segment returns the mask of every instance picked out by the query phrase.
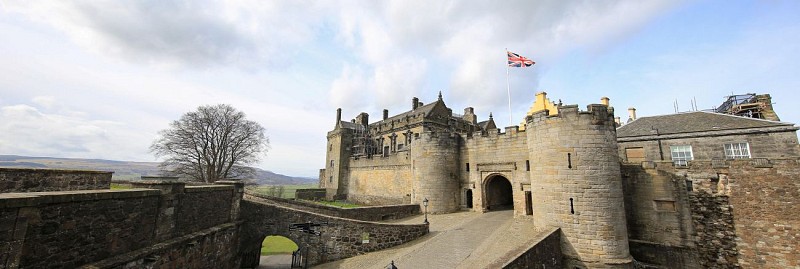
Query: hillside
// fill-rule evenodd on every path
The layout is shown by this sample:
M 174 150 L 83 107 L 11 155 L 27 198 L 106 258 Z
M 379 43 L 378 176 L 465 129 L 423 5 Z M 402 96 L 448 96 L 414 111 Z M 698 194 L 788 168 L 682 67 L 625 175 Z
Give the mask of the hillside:
M 139 162 L 117 161 L 98 159 L 53 158 L 49 157 L 33 157 L 9 155 L 0 155 L 0 167 L 27 168 L 73 169 L 82 170 L 90 170 L 113 171 L 113 180 L 138 180 L 142 176 L 156 176 L 160 174 L 157 162 Z M 287 176 L 256 168 L 256 175 L 255 182 L 260 185 L 268 184 L 275 185 L 290 185 L 316 183 L 317 179 L 313 178 L 297 177 Z

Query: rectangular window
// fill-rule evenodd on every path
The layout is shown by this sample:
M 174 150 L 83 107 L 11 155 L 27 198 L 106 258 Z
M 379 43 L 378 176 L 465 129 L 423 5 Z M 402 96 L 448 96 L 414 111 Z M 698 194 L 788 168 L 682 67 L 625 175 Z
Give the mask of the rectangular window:
M 636 147 L 634 148 L 626 148 L 625 151 L 627 162 L 632 163 L 640 163 L 644 161 L 645 161 L 645 156 L 644 149 L 641 147 Z
M 333 168 L 334 166 L 334 160 L 331 160 L 330 163 L 330 167 Z
M 469 163 L 466 163 L 466 171 L 469 172 L 470 170 L 470 168 Z
M 672 159 L 675 166 L 688 166 L 688 161 L 693 160 L 692 149 L 691 145 L 682 145 L 678 146 L 670 146 Z
M 730 144 L 724 144 L 725 155 L 726 159 L 742 159 L 751 158 L 750 153 L 749 147 L 749 143 L 732 143 Z
M 404 144 L 398 144 L 397 147 L 398 150 L 402 150 L 404 148 Z
M 332 182 L 332 178 L 334 177 L 330 176 L 329 178 L 329 182 L 333 183 Z
M 530 171 L 530 164 L 529 160 L 526 160 L 526 171 Z

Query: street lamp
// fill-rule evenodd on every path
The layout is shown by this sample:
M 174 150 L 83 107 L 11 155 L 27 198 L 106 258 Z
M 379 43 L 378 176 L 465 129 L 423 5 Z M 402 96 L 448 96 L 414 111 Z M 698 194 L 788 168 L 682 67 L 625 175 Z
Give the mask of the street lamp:
M 423 204 L 425 209 L 425 217 L 424 224 L 429 224 L 429 222 L 427 218 L 427 208 L 429 200 L 426 198 L 423 200 Z

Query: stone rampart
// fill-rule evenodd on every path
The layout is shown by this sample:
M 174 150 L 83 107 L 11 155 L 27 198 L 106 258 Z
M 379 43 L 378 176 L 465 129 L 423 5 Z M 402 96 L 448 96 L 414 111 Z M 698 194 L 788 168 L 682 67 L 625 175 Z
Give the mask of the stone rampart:
M 563 268 L 562 264 L 561 241 L 561 233 L 560 229 L 555 228 L 540 234 L 541 238 L 530 247 L 520 251 L 515 255 L 509 258 L 505 264 L 495 264 L 489 266 L 492 268 L 514 269 L 523 268 L 534 268 L 538 269 L 555 268 Z
M 83 190 L 90 190 L 109 189 L 112 175 L 113 172 L 74 170 L 31 169 L 23 168 L 0 168 L 0 193 L 19 192 L 35 192 L 58 191 Z
M 392 247 L 412 241 L 428 233 L 430 227 L 426 224 L 391 224 L 354 220 L 329 216 L 278 205 L 258 197 L 247 195 L 242 202 L 242 210 L 248 214 L 243 214 L 244 225 L 242 231 L 242 253 L 249 254 L 256 256 L 264 238 L 269 235 L 279 235 L 284 236 L 292 240 L 300 246 L 309 250 L 307 258 L 310 266 L 326 262 L 347 258 L 366 253 Z M 297 231 L 288 231 L 291 223 L 328 223 L 315 229 L 321 232 L 320 236 L 308 234 Z M 253 264 L 243 264 L 243 266 L 250 266 Z M 242 260 L 253 260 L 246 257 Z
M 402 204 L 411 202 L 411 182 L 412 176 L 411 163 L 407 149 L 387 156 L 374 155 L 370 158 L 351 159 L 349 163 L 347 200 L 361 204 L 374 205 L 381 205 Z
M 800 189 L 798 181 L 800 177 L 800 159 L 794 158 L 755 159 L 690 161 L 687 167 L 673 167 L 672 162 L 655 162 L 649 163 L 657 169 L 663 170 L 691 181 L 694 193 L 707 193 L 696 195 L 697 206 L 692 208 L 694 214 L 700 213 L 706 216 L 699 216 L 715 223 L 728 223 L 725 219 L 714 219 L 714 215 L 720 218 L 732 215 L 733 226 L 721 226 L 709 231 L 717 236 L 717 230 L 723 229 L 719 240 L 727 238 L 730 233 L 735 232 L 736 237 L 731 244 L 720 243 L 729 248 L 720 254 L 708 254 L 709 260 L 707 264 L 726 263 L 732 266 L 737 264 L 729 253 L 738 252 L 738 265 L 745 267 L 776 268 L 788 268 L 800 266 L 800 250 L 796 242 L 799 238 L 797 231 L 800 227 L 800 214 L 792 214 L 786 212 L 800 212 Z M 716 204 L 703 206 L 704 201 Z M 718 212 L 707 212 L 715 208 Z M 698 228 L 698 236 L 702 232 Z M 725 205 L 725 199 L 730 205 Z M 707 194 L 710 198 L 703 198 Z
M 320 214 L 338 217 L 366 221 L 377 221 L 393 219 L 400 219 L 411 216 L 420 214 L 419 205 L 411 204 L 390 205 L 382 206 L 368 206 L 353 208 L 343 208 L 324 205 L 316 203 L 299 200 L 295 200 L 271 197 L 246 190 L 246 194 L 278 203 L 284 206 L 312 212 Z
M 199 188 L 193 187 L 186 188 L 178 183 L 159 182 L 148 189 L 114 190 L 91 190 L 52 192 L 10 193 L 0 194 L 0 259 L 0 268 L 73 268 L 109 259 L 115 260 L 114 264 L 124 264 L 140 259 L 152 264 L 151 268 L 171 268 L 172 260 L 183 251 L 202 253 L 203 259 L 220 261 L 212 264 L 228 264 L 217 268 L 230 267 L 238 263 L 237 246 L 202 243 L 210 240 L 215 242 L 230 241 L 235 232 L 216 233 L 208 229 L 226 230 L 227 225 L 236 225 L 243 184 L 221 182 L 234 185 Z M 212 212 L 213 216 L 207 214 L 203 220 L 200 211 L 186 209 L 199 202 L 221 202 Z M 167 243 L 179 237 L 198 243 L 198 247 Z M 185 224 L 183 219 L 191 219 L 200 223 Z M 168 248 L 164 244 L 178 248 Z

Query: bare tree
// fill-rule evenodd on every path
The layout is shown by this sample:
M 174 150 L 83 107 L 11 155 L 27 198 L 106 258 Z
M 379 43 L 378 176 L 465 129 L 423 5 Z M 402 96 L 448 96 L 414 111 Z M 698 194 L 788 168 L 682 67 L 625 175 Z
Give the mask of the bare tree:
M 221 104 L 210 106 L 201 106 L 195 111 L 186 113 L 178 120 L 172 122 L 169 128 L 159 132 L 159 136 L 151 145 L 150 150 L 158 157 L 166 157 L 159 167 L 167 174 L 188 177 L 203 182 L 211 183 L 221 179 L 246 177 L 254 175 L 255 170 L 247 166 L 256 163 L 269 147 L 269 139 L 265 134 L 265 130 L 260 124 L 246 119 L 245 114 L 226 104 Z
M 282 198 L 283 198 L 284 194 L 284 189 L 285 191 L 284 185 L 279 185 L 277 188 L 277 196 L 275 197 Z

